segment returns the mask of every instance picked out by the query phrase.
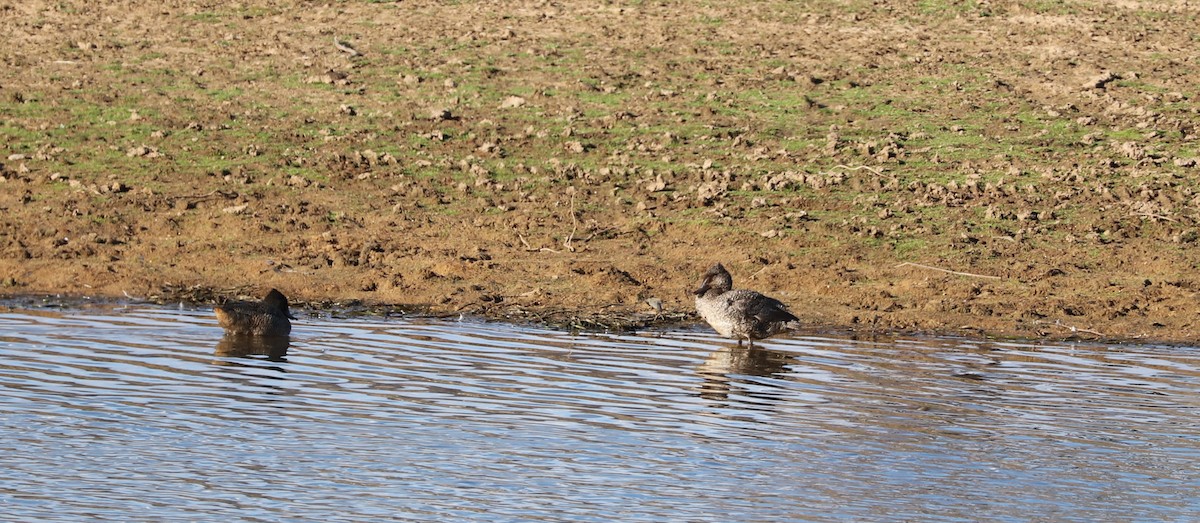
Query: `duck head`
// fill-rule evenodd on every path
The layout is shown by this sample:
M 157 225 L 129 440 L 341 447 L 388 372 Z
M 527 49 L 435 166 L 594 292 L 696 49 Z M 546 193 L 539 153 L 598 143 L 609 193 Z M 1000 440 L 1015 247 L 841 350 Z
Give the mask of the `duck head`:
M 732 278 L 728 271 L 718 262 L 712 266 L 704 273 L 701 286 L 693 292 L 698 296 L 702 296 L 710 291 L 714 291 L 717 295 L 725 293 L 732 289 Z
M 282 314 L 290 319 L 297 319 L 290 314 L 287 298 L 282 293 L 275 289 L 271 289 L 269 293 L 264 297 L 263 302 L 274 311 Z

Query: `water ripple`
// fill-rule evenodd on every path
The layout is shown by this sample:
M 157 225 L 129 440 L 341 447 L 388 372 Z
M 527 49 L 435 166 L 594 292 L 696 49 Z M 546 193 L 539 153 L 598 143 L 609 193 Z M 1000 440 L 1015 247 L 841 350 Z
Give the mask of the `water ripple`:
M 1199 516 L 1200 359 L 1190 347 L 1042 345 L 948 339 L 797 336 L 769 340 L 751 351 L 697 329 L 615 335 L 580 334 L 486 322 L 415 319 L 301 320 L 287 344 L 225 339 L 208 310 L 97 306 L 71 310 L 18 310 L 0 313 L 0 456 L 0 514 L 7 520 L 139 519 L 152 512 L 156 520 L 349 521 L 409 519 L 471 521 L 749 521 L 920 520 L 1189 521 Z

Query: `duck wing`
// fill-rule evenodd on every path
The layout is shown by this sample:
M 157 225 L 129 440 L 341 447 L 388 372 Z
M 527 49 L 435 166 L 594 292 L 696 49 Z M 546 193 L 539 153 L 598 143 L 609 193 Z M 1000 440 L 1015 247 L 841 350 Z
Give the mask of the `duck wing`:
M 783 323 L 799 320 L 787 310 L 787 306 L 778 300 L 750 290 L 739 289 L 725 293 L 722 297 L 726 299 L 729 308 L 737 317 L 748 318 L 753 318 L 756 322 L 764 324 Z
M 256 302 L 230 302 L 213 307 L 219 322 L 222 326 L 235 332 L 248 331 L 258 324 L 264 322 L 263 318 L 269 317 L 270 313 L 263 304 Z
M 752 303 L 750 307 L 750 311 L 753 316 L 763 322 L 770 323 L 786 323 L 798 321 L 798 318 L 792 314 L 782 302 L 776 299 L 760 294 Z

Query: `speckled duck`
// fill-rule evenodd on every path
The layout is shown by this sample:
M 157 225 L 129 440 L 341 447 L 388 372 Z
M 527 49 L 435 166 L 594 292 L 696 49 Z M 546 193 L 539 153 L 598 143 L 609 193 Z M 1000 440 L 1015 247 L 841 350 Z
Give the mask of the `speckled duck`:
M 296 319 L 289 314 L 287 297 L 273 288 L 261 302 L 229 302 L 213 307 L 219 323 L 224 328 L 227 334 L 234 335 L 269 336 L 289 336 L 291 329 L 290 319 Z
M 754 340 L 760 340 L 798 327 L 798 318 L 791 314 L 782 302 L 754 291 L 742 289 L 734 290 L 731 274 L 719 262 L 710 267 L 705 273 L 700 287 L 695 292 L 697 313 L 721 335 L 738 340 L 739 346 L 744 339 L 752 346 Z

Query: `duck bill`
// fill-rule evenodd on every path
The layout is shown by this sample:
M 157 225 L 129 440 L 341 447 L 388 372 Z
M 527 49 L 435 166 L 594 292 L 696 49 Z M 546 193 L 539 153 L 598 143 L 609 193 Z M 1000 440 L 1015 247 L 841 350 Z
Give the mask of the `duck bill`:
M 703 284 L 697 289 L 694 292 L 695 295 L 700 296 L 702 295 L 710 289 L 710 282 L 706 279 Z

